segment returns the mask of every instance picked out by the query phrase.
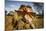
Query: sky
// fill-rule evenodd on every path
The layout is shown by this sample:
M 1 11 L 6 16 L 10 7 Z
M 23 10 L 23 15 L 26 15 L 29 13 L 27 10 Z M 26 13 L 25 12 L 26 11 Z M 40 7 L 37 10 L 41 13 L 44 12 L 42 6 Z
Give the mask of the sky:
M 45 12 L 43 12 L 44 10 L 44 4 L 40 2 L 31 2 L 19 1 L 10 0 L 6 0 L 5 3 L 5 10 L 9 11 L 7 12 L 11 11 L 18 10 L 21 5 L 28 5 L 32 7 L 33 11 L 34 12 L 38 14 L 42 14 L 41 15 Z

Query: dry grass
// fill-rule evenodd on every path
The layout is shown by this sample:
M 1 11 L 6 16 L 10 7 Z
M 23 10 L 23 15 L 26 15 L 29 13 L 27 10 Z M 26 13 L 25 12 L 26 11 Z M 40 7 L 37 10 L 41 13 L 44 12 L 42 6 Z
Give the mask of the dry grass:
M 18 29 L 19 31 L 21 29 L 23 30 L 23 29 L 31 29 L 30 24 L 27 24 L 22 21 L 19 21 L 17 22 L 17 25 L 15 25 L 16 27 L 13 27 L 12 22 L 13 22 L 13 17 L 12 16 L 5 16 L 5 29 L 6 29 L 6 31 L 12 31 L 13 29 Z M 40 16 L 33 17 L 33 21 L 32 21 L 35 26 L 35 27 L 37 30 L 38 28 L 43 28 L 44 25 L 44 20 L 43 17 Z M 18 28 L 17 28 L 18 27 Z
M 36 16 L 35 18 L 34 16 L 33 23 L 34 24 L 36 28 L 43 28 L 44 24 L 44 18 L 41 16 Z
M 13 27 L 12 22 L 12 17 L 10 16 L 6 16 L 5 19 L 5 30 L 8 31 L 12 31 Z

